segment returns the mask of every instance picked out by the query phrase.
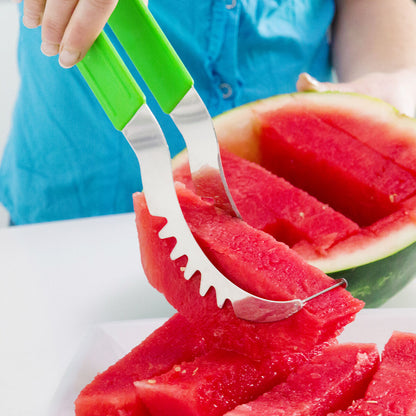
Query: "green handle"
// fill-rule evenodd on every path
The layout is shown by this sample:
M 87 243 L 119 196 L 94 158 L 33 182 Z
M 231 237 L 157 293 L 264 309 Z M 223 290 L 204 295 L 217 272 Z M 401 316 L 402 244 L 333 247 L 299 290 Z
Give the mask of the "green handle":
M 106 35 L 102 32 L 98 37 L 82 61 L 76 65 L 92 90 L 116 129 L 122 130 L 146 100 L 144 95 Z
M 193 80 L 145 4 L 140 0 L 120 0 L 109 20 L 110 26 L 158 102 L 164 112 L 169 114 L 193 85 Z

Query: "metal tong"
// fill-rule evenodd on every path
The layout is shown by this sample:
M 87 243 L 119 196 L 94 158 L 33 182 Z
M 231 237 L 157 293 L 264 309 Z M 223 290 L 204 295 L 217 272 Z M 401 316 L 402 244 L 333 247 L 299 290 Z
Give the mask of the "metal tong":
M 196 242 L 184 218 L 175 191 L 169 148 L 160 126 L 146 103 L 146 98 L 106 35 L 103 31 L 85 57 L 77 66 L 116 129 L 121 130 L 137 156 L 140 166 L 144 194 L 151 215 L 166 218 L 167 222 L 159 234 L 160 239 L 175 237 L 176 244 L 169 257 L 173 260 L 186 255 L 188 260 L 184 272 L 184 279 L 190 279 L 198 270 L 201 276 L 200 295 L 204 296 L 210 287 L 214 287 L 218 307 L 222 308 L 226 300 L 230 301 L 237 317 L 254 322 L 271 322 L 287 318 L 298 311 L 311 299 L 339 286 L 346 286 L 346 279 L 340 279 L 332 286 L 306 299 L 296 299 L 288 301 L 275 301 L 261 298 L 244 291 L 216 269 Z M 210 116 L 203 102 L 193 86 L 193 80 L 146 6 L 139 0 L 120 0 L 109 21 L 112 30 L 136 67 L 164 112 L 170 115 L 182 134 L 186 144 L 192 176 L 206 166 L 210 168 L 210 175 L 214 170 L 223 185 L 224 192 L 236 216 L 240 216 L 227 187 L 222 169 L 218 143 Z

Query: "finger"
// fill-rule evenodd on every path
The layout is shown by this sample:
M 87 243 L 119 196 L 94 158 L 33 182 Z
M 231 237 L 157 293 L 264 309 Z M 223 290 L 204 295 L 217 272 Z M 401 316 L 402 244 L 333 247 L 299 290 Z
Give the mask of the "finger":
M 392 105 L 399 111 L 403 114 L 413 118 L 414 117 L 416 117 L 416 105 L 415 101 L 413 97 L 406 96 L 406 97 L 400 100 L 397 100 L 397 103 L 391 102 Z
M 42 40 L 41 49 L 44 54 L 48 56 L 52 56 L 58 54 L 60 45 L 66 28 L 76 7 L 78 0 L 54 0 L 56 1 L 49 0 L 46 4 L 42 21 Z
M 307 73 L 303 73 L 299 75 L 299 77 L 296 86 L 298 91 L 302 92 L 309 91 L 315 91 L 320 92 L 329 91 L 352 92 L 353 90 L 350 84 L 342 83 L 320 82 L 309 74 Z
M 402 113 L 411 117 L 415 117 L 416 113 L 416 101 L 414 96 L 408 88 L 401 83 L 394 80 L 395 74 L 380 74 L 376 73 L 368 75 L 351 82 L 345 83 L 340 83 L 320 82 L 313 77 L 306 73 L 301 73 L 297 82 L 297 91 L 312 91 L 323 92 L 327 91 L 350 92 L 364 94 L 378 98 L 390 104 Z
M 41 23 L 44 10 L 45 6 L 46 0 L 25 0 L 23 6 L 23 18 L 22 20 L 24 25 L 28 28 L 34 28 L 38 27 Z
M 82 59 L 101 31 L 111 14 L 117 4 L 117 0 L 80 0 L 77 5 L 73 13 L 66 29 L 62 40 L 59 61 L 61 65 L 66 68 L 73 66 Z
M 301 73 L 298 78 L 296 85 L 297 91 L 303 92 L 306 91 L 314 91 L 315 89 L 318 85 L 318 81 L 307 73 Z

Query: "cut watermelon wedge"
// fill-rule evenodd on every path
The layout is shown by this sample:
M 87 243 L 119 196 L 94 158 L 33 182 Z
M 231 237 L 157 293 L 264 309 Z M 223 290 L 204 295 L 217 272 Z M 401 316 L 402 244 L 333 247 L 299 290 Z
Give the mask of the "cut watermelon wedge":
M 254 359 L 260 359 L 284 352 L 310 351 L 314 346 L 333 339 L 364 305 L 355 299 L 343 288 L 338 288 L 312 300 L 298 313 L 286 320 L 261 325 L 239 319 L 234 315 L 231 305 L 227 303 L 221 310 L 217 306 L 214 293 L 210 290 L 204 298 L 199 295 L 199 276 L 195 275 L 188 282 L 183 275 L 183 267 L 186 263 L 186 258 L 171 262 L 169 255 L 175 243 L 172 239 L 160 240 L 158 233 L 164 224 L 164 220 L 150 216 L 143 195 L 135 194 L 134 200 L 143 266 L 150 283 L 165 295 L 168 301 L 192 323 L 200 328 L 211 346 L 235 351 L 249 356 Z M 216 267 L 230 279 L 244 289 L 256 295 L 275 300 L 303 299 L 333 285 L 333 280 L 317 269 L 309 265 L 285 244 L 277 242 L 274 238 L 217 208 L 210 202 L 201 200 L 196 194 L 182 185 L 178 185 L 177 194 L 186 219 L 199 244 Z
M 349 416 L 403 416 L 403 414 L 394 412 L 390 410 L 386 409 L 378 404 L 378 403 L 374 401 L 370 401 L 360 400 L 354 406 L 350 407 L 347 411 L 336 413 L 330 415 Z
M 238 405 L 254 399 L 277 384 L 285 380 L 289 374 L 312 357 L 320 353 L 323 345 L 307 353 L 296 353 L 284 354 L 269 361 L 255 361 L 244 355 L 225 350 L 215 350 L 203 356 L 197 358 L 192 362 L 179 364 L 173 367 L 171 371 L 160 376 L 147 380 L 135 382 L 138 394 L 147 408 L 153 416 L 219 416 Z
M 239 406 L 225 415 L 227 416 L 326 416 L 330 411 L 347 408 L 354 399 L 363 397 L 368 384 L 377 368 L 379 357 L 375 344 L 342 344 L 327 348 L 322 354 L 317 356 L 289 376 L 286 382 L 278 385 L 254 401 Z
M 197 359 L 193 362 L 174 366 L 170 372 L 161 376 L 135 383 L 139 395 L 143 402 L 149 410 L 152 416 L 220 416 L 238 404 L 252 399 L 272 387 L 273 375 L 269 369 L 261 364 L 250 359 L 246 356 L 227 351 L 217 350 Z
M 176 314 L 162 326 L 151 334 L 148 338 L 135 348 L 128 354 L 104 372 L 97 375 L 95 379 L 82 390 L 75 403 L 77 416 L 144 416 L 148 415 L 139 398 L 132 382 L 139 380 L 149 378 L 163 373 L 171 369 L 176 363 L 184 361 L 191 361 L 197 356 L 206 352 L 205 341 L 182 315 Z
M 382 359 L 380 366 L 369 386 L 365 395 L 364 399 L 359 400 L 344 412 L 339 411 L 333 415 L 343 416 L 368 415 L 370 416 L 387 415 L 415 416 L 416 410 L 416 334 L 405 333 L 395 331 L 387 343 L 383 352 Z
M 312 112 L 324 122 L 346 133 L 375 150 L 386 158 L 393 161 L 416 176 L 416 152 L 414 138 L 414 120 L 398 113 L 392 108 L 378 100 L 367 97 L 367 101 L 372 100 L 371 104 L 355 98 L 355 95 L 350 95 L 352 99 L 345 99 L 344 94 L 333 95 L 328 101 L 327 95 L 323 94 L 314 97 L 315 105 Z M 346 117 L 346 113 L 350 114 L 350 117 Z
M 416 181 L 414 176 L 406 170 L 349 134 L 328 124 L 306 109 L 294 105 L 285 107 L 284 112 L 276 118 L 275 113 L 265 114 L 261 116 L 262 130 L 261 136 L 262 158 L 262 165 L 278 175 L 284 177 L 294 185 L 308 192 L 362 226 L 367 226 L 397 210 L 401 202 L 416 192 Z
M 295 187 L 286 180 L 271 173 L 259 165 L 239 157 L 224 149 L 221 153 L 222 161 L 227 182 L 236 204 L 244 221 L 253 227 L 266 232 L 271 235 L 277 240 L 292 246 L 301 241 L 307 241 L 318 253 L 323 253 L 334 244 L 359 231 L 360 227 L 355 223 L 330 207 L 300 189 Z M 184 164 L 175 170 L 175 179 L 180 182 L 185 183 L 187 187 L 192 189 L 193 185 L 188 164 Z M 204 187 L 205 193 L 214 197 L 222 194 L 212 187 L 218 185 L 218 181 L 210 181 L 208 177 L 205 181 L 201 178 L 200 185 Z M 220 207 L 224 206 L 224 202 L 215 198 L 215 204 Z

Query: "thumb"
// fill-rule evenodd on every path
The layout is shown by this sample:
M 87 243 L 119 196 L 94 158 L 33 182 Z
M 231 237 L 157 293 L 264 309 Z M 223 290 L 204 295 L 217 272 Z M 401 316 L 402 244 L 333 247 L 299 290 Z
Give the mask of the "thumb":
M 325 82 L 320 82 L 309 74 L 307 73 L 300 73 L 296 86 L 299 92 L 312 91 L 322 92 L 327 91 L 332 91 L 351 92 L 351 88 L 348 84 Z
M 355 92 L 375 97 L 384 101 L 393 106 L 401 112 L 411 117 L 415 117 L 416 102 L 415 95 L 411 89 L 412 82 L 407 80 L 401 73 L 395 74 L 383 74 L 377 73 L 369 74 L 351 82 L 342 83 L 320 82 L 306 72 L 299 75 L 296 87 L 299 92 L 313 91 L 320 92 L 330 91 L 347 92 Z

